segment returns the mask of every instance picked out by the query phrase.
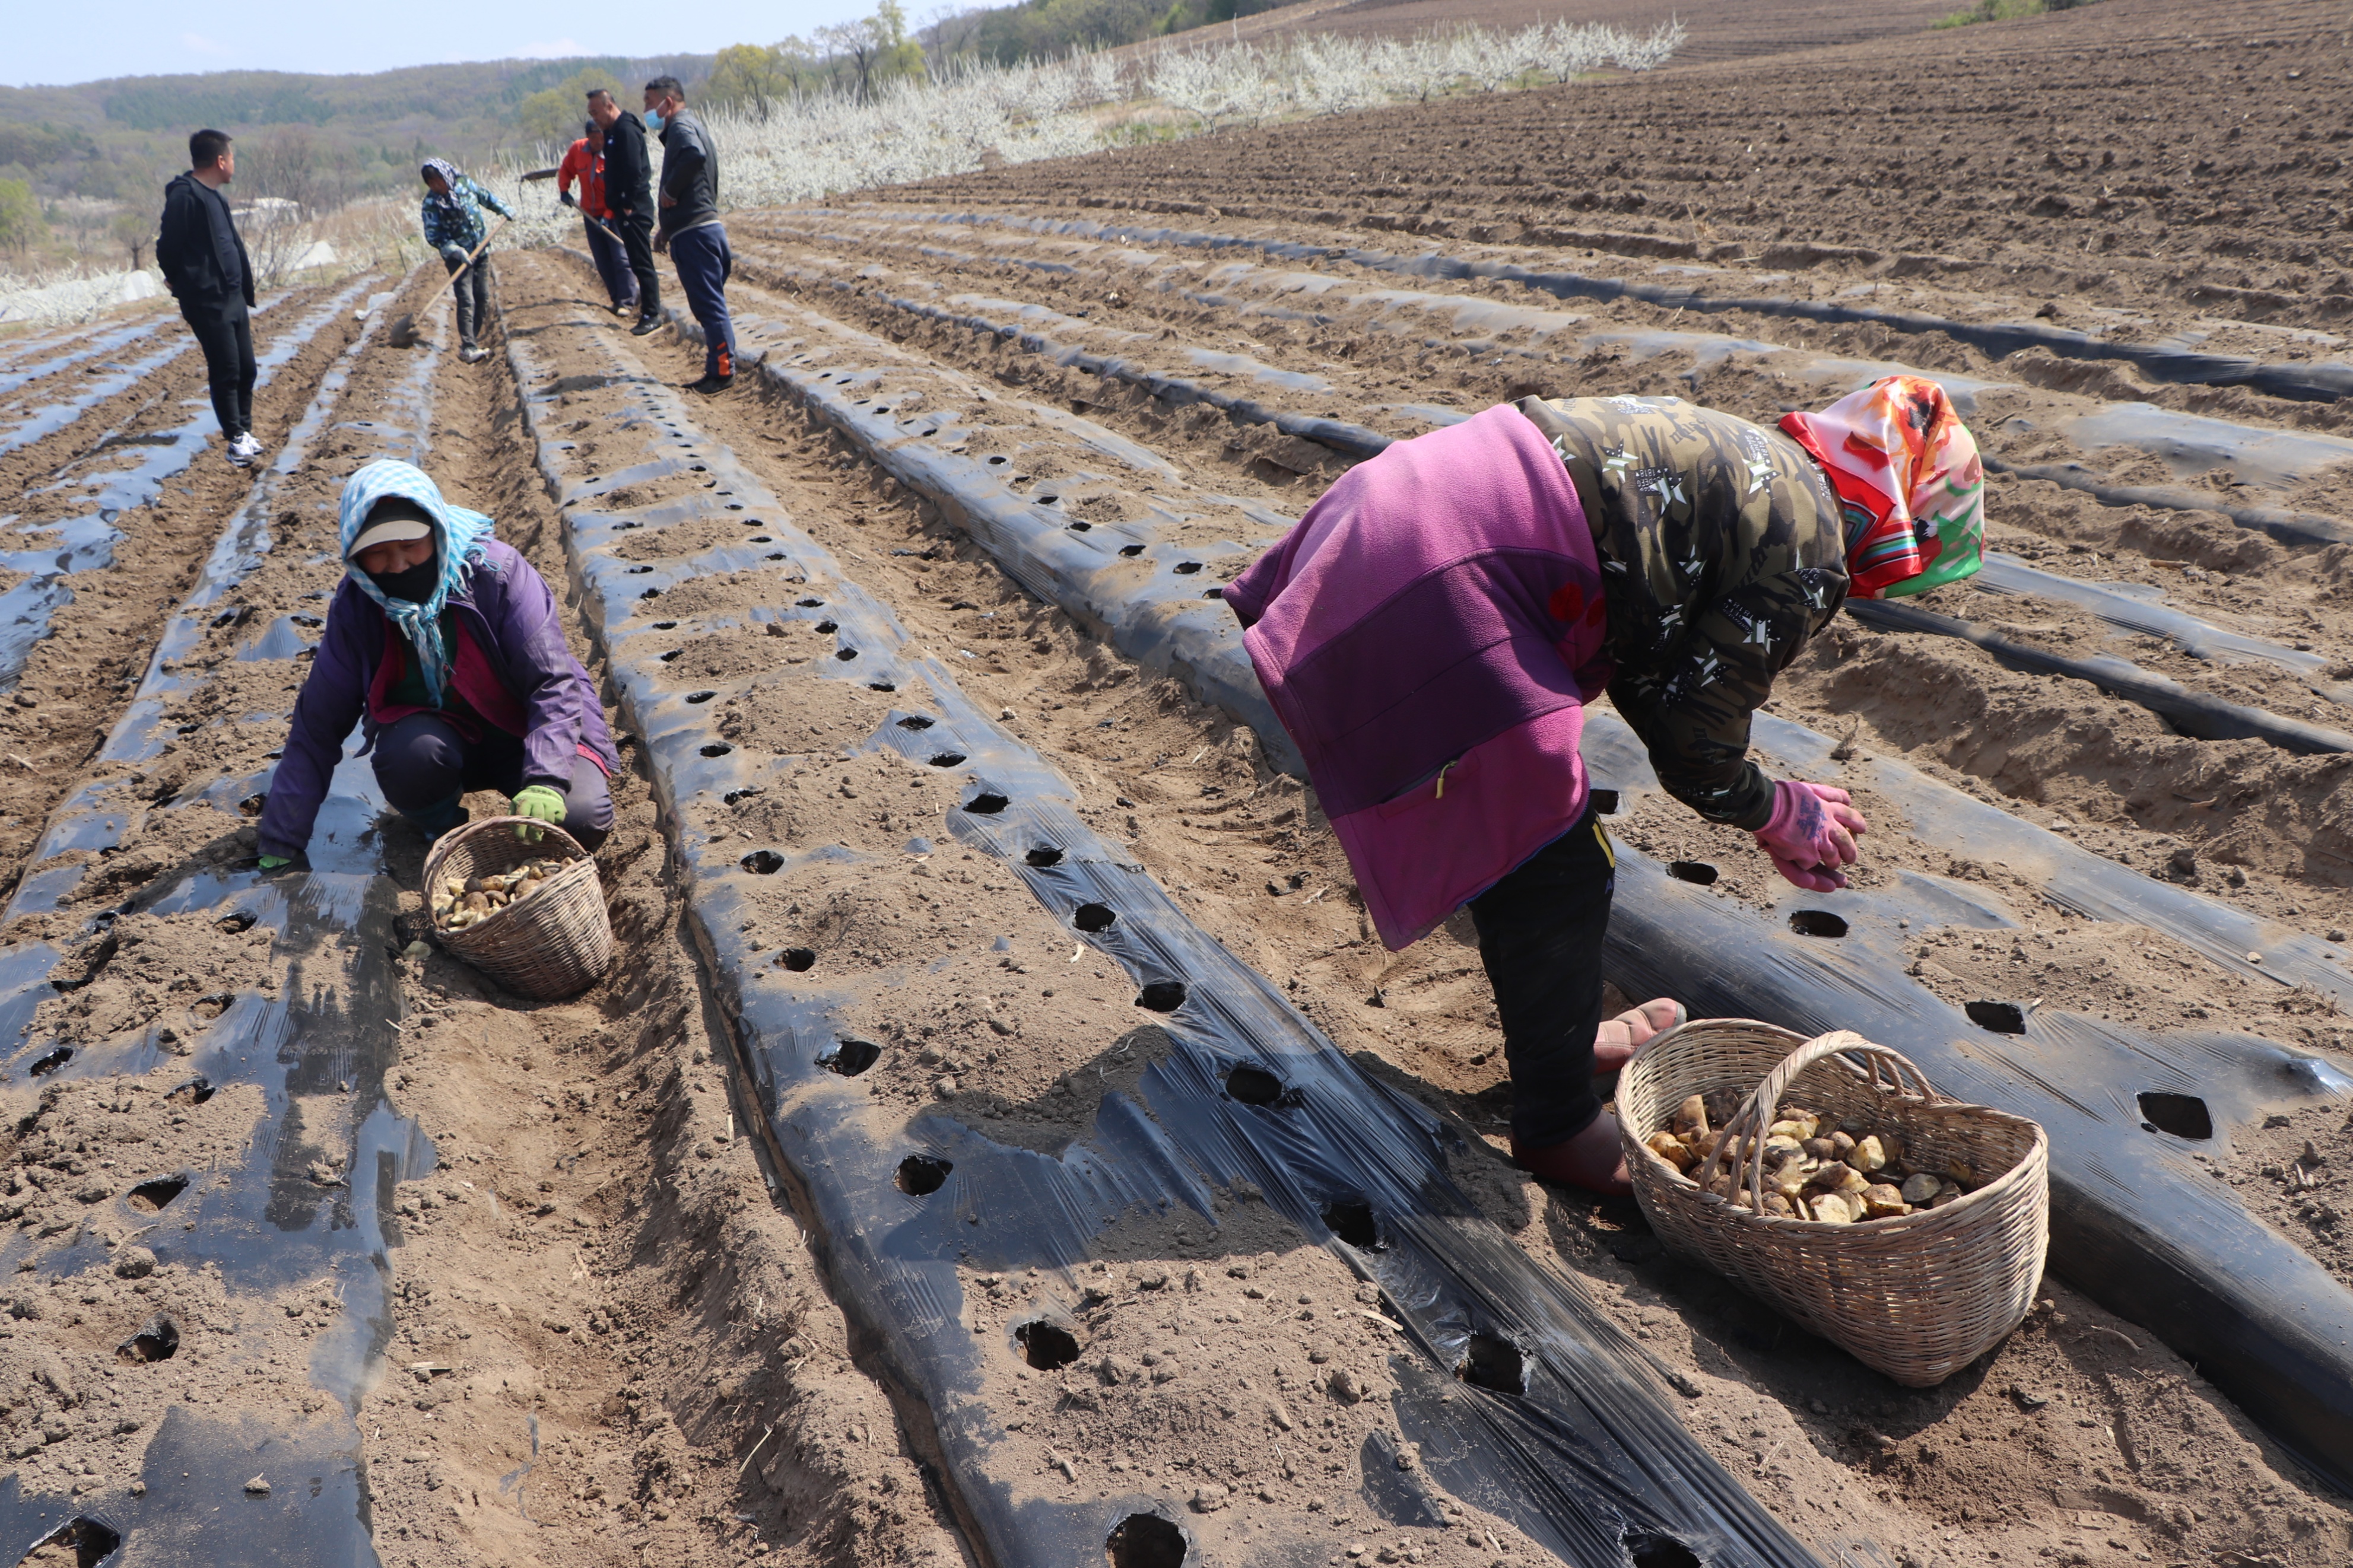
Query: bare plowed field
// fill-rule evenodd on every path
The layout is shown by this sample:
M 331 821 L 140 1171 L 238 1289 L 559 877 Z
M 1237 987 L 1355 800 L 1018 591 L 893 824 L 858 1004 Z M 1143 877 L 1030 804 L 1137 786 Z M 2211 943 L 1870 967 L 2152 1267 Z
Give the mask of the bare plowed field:
M 463 365 L 428 276 L 288 293 L 257 319 L 265 468 L 227 468 L 178 323 L 132 317 L 17 345 L 0 373 L 0 1563 L 723 1563 L 1521 1564 L 2333 1568 L 2353 1553 L 2344 1357 L 2353 978 L 2353 402 L 2263 389 L 2346 357 L 2342 18 L 2298 0 L 2215 9 L 2112 0 L 2083 11 L 1929 36 L 1761 10 L 1671 72 L 1142 149 L 730 219 L 743 374 L 705 399 L 691 329 L 628 337 L 576 253 L 502 256 L 491 360 Z M 1638 1210 L 1532 1183 L 1506 1161 L 1501 1039 L 1468 921 L 1388 953 L 1238 652 L 1219 590 L 1349 466 L 1388 444 L 1525 394 L 1672 393 L 1765 422 L 1903 365 L 1945 378 L 1994 462 L 1988 574 L 1924 602 L 1971 637 L 1842 616 L 1780 684 L 1758 735 L 1771 765 L 1848 784 L 1875 824 L 1853 892 L 1798 900 L 1753 849 L 1620 771 L 1620 928 L 1738 933 L 1694 974 L 1724 1010 L 1777 1016 L 1773 974 L 1820 964 L 1850 1007 L 1907 1008 L 1971 1083 L 2048 1098 L 2063 1237 L 2026 1323 L 1937 1389 L 1903 1389 L 1662 1246 Z M 617 830 L 596 859 L 622 961 L 579 997 L 528 1004 L 427 943 L 421 838 L 347 757 L 305 868 L 262 876 L 251 829 L 335 578 L 334 496 L 377 456 L 417 460 L 546 575 L 623 744 Z M 2236 376 L 2201 382 L 2117 345 L 2238 357 Z M 1389 26 L 1409 6 L 1325 8 L 1306 26 Z M 2021 349 L 1972 331 L 2007 321 L 2083 331 Z M 1667 959 L 1612 947 L 1629 987 Z
M 957 205 L 1097 216 L 1219 212 L 1226 226 L 1298 242 L 1417 247 L 1415 237 L 1611 277 L 1665 279 L 1704 294 L 1850 300 L 1977 320 L 2031 320 L 2138 342 L 2186 336 L 2212 350 L 2284 359 L 2339 357 L 2353 292 L 2344 111 L 2353 68 L 2342 11 L 2310 0 L 2213 6 L 2163 0 L 2106 0 L 2081 10 L 1533 91 L 1460 97 L 1442 102 L 966 176 L 931 187 Z

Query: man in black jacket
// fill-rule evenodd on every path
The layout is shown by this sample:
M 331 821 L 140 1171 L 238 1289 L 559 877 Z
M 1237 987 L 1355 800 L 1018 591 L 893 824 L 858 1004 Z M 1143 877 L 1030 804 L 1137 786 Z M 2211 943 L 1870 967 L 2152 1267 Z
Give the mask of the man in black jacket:
M 600 88 L 587 94 L 588 116 L 605 132 L 605 198 L 622 239 L 629 268 L 636 278 L 641 314 L 631 331 L 636 336 L 649 333 L 660 325 L 658 277 L 653 263 L 652 235 L 655 220 L 651 164 L 644 127 L 637 116 L 621 109 L 609 93 Z
M 722 391 L 733 383 L 735 342 L 723 289 L 732 270 L 732 253 L 716 202 L 719 174 L 717 149 L 702 123 L 685 107 L 683 88 L 675 77 L 661 76 L 647 83 L 644 97 L 649 124 L 658 125 L 664 150 L 659 196 L 659 225 L 654 248 L 670 253 L 690 308 L 706 337 L 705 375 L 689 389 L 705 393 Z
M 256 300 L 254 269 L 219 189 L 234 177 L 233 139 L 208 128 L 192 134 L 189 142 L 192 169 L 168 183 L 155 255 L 164 278 L 205 356 L 212 400 L 232 465 L 249 467 L 263 450 L 250 429 L 252 396 L 258 375 L 248 311 Z

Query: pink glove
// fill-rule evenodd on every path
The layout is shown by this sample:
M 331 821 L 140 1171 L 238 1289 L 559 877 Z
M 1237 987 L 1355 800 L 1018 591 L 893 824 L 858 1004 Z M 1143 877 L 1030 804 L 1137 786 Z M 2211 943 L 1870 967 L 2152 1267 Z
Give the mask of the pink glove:
M 1794 781 L 1778 781 L 1773 816 L 1754 836 L 1787 881 L 1804 889 L 1825 892 L 1846 887 L 1848 881 L 1839 868 L 1854 863 L 1859 856 L 1854 840 L 1868 829 L 1865 818 L 1852 807 L 1850 795 L 1843 789 Z

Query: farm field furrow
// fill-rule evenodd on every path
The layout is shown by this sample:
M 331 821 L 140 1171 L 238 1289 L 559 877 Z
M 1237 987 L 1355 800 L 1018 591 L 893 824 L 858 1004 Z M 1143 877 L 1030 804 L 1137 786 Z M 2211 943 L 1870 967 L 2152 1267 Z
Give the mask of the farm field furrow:
M 1038 1564 L 1668 1568 L 2339 1568 L 2353 1556 L 2353 1254 L 2341 1191 L 2353 1167 L 2353 19 L 2322 0 L 2122 0 L 1936 29 L 1965 0 L 1755 0 L 1684 16 L 1664 0 L 1314 0 L 1119 53 L 1565 20 L 1691 29 L 1667 67 L 1273 124 L 1230 105 L 1205 133 L 1012 163 L 804 205 L 729 211 L 736 377 L 699 390 L 701 334 L 668 279 L 666 331 L 633 337 L 577 250 L 501 248 L 481 363 L 462 363 L 440 267 L 271 290 L 255 317 L 257 468 L 225 462 L 197 352 L 167 300 L 0 340 L 0 1564 L 329 1560 L 403 1568 L 1017 1568 Z M 1915 1055 L 1946 1089 L 2036 1116 L 2052 1137 L 2050 1267 L 2021 1326 L 1936 1388 L 1905 1389 L 1666 1246 L 1637 1205 L 1535 1181 L 1512 1160 L 1500 1019 L 1468 910 L 1392 953 L 1245 653 L 1225 588 L 1358 461 L 1523 396 L 1673 395 L 1765 424 L 1907 370 L 1943 381 L 1989 458 L 1987 568 L 1972 581 L 1838 617 L 1780 675 L 1751 737 L 1767 773 L 1844 785 L 1872 822 L 1850 889 L 1798 894 L 1752 841 L 1672 802 L 1606 700 L 1583 733 L 1613 856 L 1608 1008 L 1672 991 L 1705 1014 L 1860 1030 Z M 523 1002 L 432 939 L 422 831 L 391 808 L 354 732 L 304 860 L 264 873 L 256 828 L 341 572 L 335 503 L 349 474 L 378 457 L 415 461 L 545 577 L 618 747 L 613 832 L 594 854 L 619 959 L 568 1001 Z
M 868 468 L 863 495 L 868 533 L 821 536 L 928 647 L 956 654 L 960 677 L 983 702 L 1001 700 L 1018 715 L 1013 724 L 1088 796 L 1099 791 L 1133 802 L 1127 827 L 1137 858 L 1175 889 L 1187 910 L 1261 972 L 1282 978 L 1297 1005 L 1371 1068 L 1485 1135 L 1493 1131 L 1497 1090 L 1486 1002 L 1465 936 L 1384 956 L 1342 909 L 1324 912 L 1347 879 L 1335 849 L 1315 833 L 1312 802 L 1267 771 L 1252 736 L 1105 647 L 1037 603 L 954 532 L 892 503 L 905 492 Z M 1498 1160 L 1471 1165 L 1489 1215 L 1591 1285 L 1603 1281 L 1623 1321 L 1691 1345 L 1694 1371 L 1754 1386 L 1774 1358 L 1750 1356 L 1727 1325 L 1694 1310 L 1708 1283 L 1664 1265 L 1620 1215 L 1526 1183 Z M 1808 1438 L 1803 1477 L 1790 1469 L 1778 1411 L 1771 1442 L 1756 1441 L 1742 1477 L 1814 1540 L 1811 1524 L 1839 1511 L 1804 1507 L 1823 1456 L 1846 1453 L 1841 1442 Z M 701 421 L 747 455 L 796 440 L 797 413 L 737 395 L 699 410 Z M 1196 458 L 1197 449 L 1222 450 L 1221 421 L 1201 420 L 1197 441 L 1178 434 L 1193 415 L 1166 424 L 1152 453 L 1230 492 L 1245 489 L 1236 465 Z M 799 318 L 780 301 L 772 319 L 748 292 L 742 306 L 747 352 L 801 353 L 828 336 L 820 322 L 777 331 Z M 1009 451 L 1060 488 L 1073 476 L 1030 434 L 1001 427 L 975 451 Z M 1718 1455 L 1738 1451 L 1751 1395 L 1727 1392 L 1729 1401 L 1697 1424 Z M 1855 1531 L 1892 1542 L 1923 1528 L 1915 1500 L 1873 1507 Z M 1625 826 L 1651 854 L 1713 854 L 1736 876 L 1741 868 L 1721 846 L 1687 848 L 1640 816 Z M 2100 1312 L 2056 1282 L 2071 1314 Z M 1838 1423 L 1874 1419 L 1829 1398 Z M 1148 538 L 1149 520 L 1100 524 Z M 2048 1527 L 2030 1511 L 2008 1516 L 2021 1531 Z M 992 426 L 1013 416 L 1002 390 Z M 1987 1412 L 2018 1410 L 2003 1394 L 1988 1402 Z M 905 543 L 872 531 L 896 521 Z M 1739 1316 L 1732 1300 L 1710 1298 L 1715 1310 Z M 1767 1475 L 1750 1479 L 1757 1455 L 1767 1458 Z M 2163 1353 L 2133 1338 L 2141 1356 Z M 910 374 L 924 356 L 904 354 Z
M 887 264 L 888 232 L 874 230 L 859 267 L 829 251 L 746 243 L 744 276 L 801 286 L 800 300 L 1044 399 L 1082 405 L 1132 437 L 1180 441 L 1221 474 L 1216 484 L 1294 510 L 1348 460 L 1330 449 L 1188 410 L 1181 416 L 1127 385 L 1079 373 L 1000 338 L 909 314 L 890 299 L 941 300 L 960 311 L 996 302 L 997 317 L 1029 325 L 1009 307 L 1056 314 L 1050 330 L 1155 369 L 1221 384 L 1271 406 L 1362 419 L 1406 435 L 1421 423 L 1397 412 L 1406 399 L 1467 411 L 1525 392 L 1672 394 L 1769 423 L 1784 407 L 1826 402 L 1845 382 L 1791 382 L 1771 368 L 1778 356 L 1673 347 L 1634 359 L 1650 323 L 1632 312 L 1602 333 L 1581 322 L 1565 329 L 1604 339 L 1598 353 L 1498 365 L 1489 340 L 1460 332 L 1436 309 L 1417 308 L 1426 330 L 1396 342 L 1345 310 L 1327 323 L 1272 321 L 1204 303 L 1201 289 L 1131 286 L 1132 271 L 1097 268 L 1065 247 L 1053 272 L 1014 262 L 904 274 Z M 1961 770 L 1988 777 L 2100 838 L 2105 850 L 2162 869 L 2175 853 L 2245 859 L 2238 868 L 2306 873 L 2266 906 L 2323 933 L 2348 915 L 2331 865 L 2299 831 L 2305 812 L 2325 818 L 2333 764 L 2289 758 L 2253 742 L 2176 742 L 2196 752 L 2164 763 L 2173 775 L 2218 784 L 2178 801 L 2147 798 L 2116 752 L 2151 746 L 2166 728 L 2149 715 L 2068 682 L 2073 707 L 2105 731 L 2092 743 L 2079 718 L 2058 725 L 2074 737 L 2045 767 L 2019 753 L 2042 739 L 2031 728 L 2000 746 L 1971 729 L 1919 720 L 1898 685 L 1885 711 L 1903 725 L 1895 749 L 1911 751 L 1915 735 L 1936 732 Z M 2288 550 L 2205 513 L 2103 507 L 2056 485 L 1995 477 L 1989 495 L 1993 544 L 2045 570 L 2123 586 L 2229 628 L 2325 657 L 2353 630 L 2335 604 L 2337 548 Z M 1934 605 L 2058 652 L 2121 655 L 2203 693 L 2322 725 L 2342 725 L 2343 710 L 2276 665 L 2196 659 L 2157 637 L 2120 635 L 2063 601 L 1966 590 Z M 1973 395 L 1990 447 L 2027 458 L 2112 462 L 2128 478 L 2150 454 L 2126 458 L 2035 436 L 2009 437 L 2006 424 L 2095 419 L 2106 405 L 2095 397 L 2015 384 Z M 2051 690 L 2048 683 L 2008 674 L 1984 654 L 1915 637 L 1885 637 L 1841 623 L 1845 658 L 1865 650 L 1909 668 L 1925 659 L 1940 700 L 1985 702 Z M 2211 804 L 2226 777 L 2263 800 L 2280 831 L 2276 850 L 2247 858 L 2243 820 L 2215 817 Z M 1813 722 L 1841 732 L 1873 708 L 1856 701 L 1857 671 L 1846 672 L 1826 701 L 1790 696 Z M 2319 569 L 2295 590 L 2268 586 L 2269 565 L 2303 559 Z M 2140 851 L 2104 842 L 2106 824 L 2152 826 Z M 2267 795 L 2255 778 L 2307 780 L 2301 802 Z M 2325 468 L 2297 494 L 2342 493 L 2348 476 Z M 1969 353 L 1969 382 L 1998 387 L 2004 367 Z M 1434 305 L 1457 300 L 1474 325 L 1488 301 L 1467 292 L 1423 296 Z M 1222 355 L 1248 359 L 1261 374 L 1203 369 Z M 1869 374 L 1870 361 L 1849 353 L 1847 377 Z
M 178 363 L 103 406 L 101 429 L 88 416 L 16 457 L 28 462 L 8 473 L 28 479 L 1 539 L 16 546 L 0 559 L 8 623 L 0 636 L 0 668 L 10 679 L 10 698 L 0 721 L 0 886 L 13 887 L 19 861 L 79 768 L 116 721 L 160 632 L 165 610 L 191 583 L 224 523 L 246 497 L 259 469 L 238 470 L 222 462 L 199 363 Z M 346 289 L 287 298 L 257 321 L 257 355 L 269 361 L 255 394 L 256 433 L 275 450 L 311 398 L 318 378 L 357 331 Z
M 51 787 L 77 786 L 32 865 L 11 856 L 10 973 L 47 945 L 73 984 L 17 990 L 0 1092 L 16 1108 L 0 1156 L 18 1194 L 4 1239 L 16 1310 L 5 1322 L 9 1443 L 23 1450 L 0 1519 L 22 1542 L 80 1517 L 153 1550 L 168 1538 L 222 1561 L 273 1550 L 296 1562 L 367 1552 L 391 1564 L 740 1563 L 752 1538 L 734 1516 L 757 1507 L 762 1535 L 814 1561 L 955 1562 L 898 1442 L 889 1393 L 858 1368 L 855 1345 L 747 1139 L 691 947 L 679 940 L 676 879 L 645 781 L 625 772 L 601 870 L 629 962 L 589 995 L 554 1007 L 523 1005 L 450 959 L 399 956 L 422 926 L 421 838 L 385 824 L 364 759 L 346 762 L 309 871 L 259 879 L 245 802 L 264 786 L 312 632 L 302 621 L 334 579 L 334 499 L 345 473 L 380 455 L 423 461 L 459 502 L 484 508 L 562 591 L 563 546 L 521 440 L 517 392 L 499 363 L 459 365 L 444 303 L 415 352 L 363 343 L 290 473 L 271 478 L 208 565 L 112 747 Z M 213 1510 L 258 1469 L 281 1502 L 259 1533 Z M 155 1317 L 171 1321 L 170 1365 L 125 1370 L 113 1347 Z M 156 1256 L 152 1273 L 107 1273 L 105 1252 L 139 1245 Z M 159 1222 L 150 1177 L 193 1171 Z M 151 647 L 170 607 L 157 596 L 144 632 Z M 420 279 L 392 308 L 424 304 Z
M 1922 32 L 1754 60 L 1675 66 L 1654 73 L 1219 134 L 1092 158 L 1021 165 L 909 187 L 986 210 L 1054 211 L 1065 216 L 1202 212 L 1293 241 L 1356 243 L 1398 232 L 1608 276 L 1651 276 L 1714 294 L 1771 292 L 2010 319 L 2265 357 L 2343 359 L 2353 276 L 2343 239 L 2347 171 L 2339 107 L 2353 86 L 2342 14 L 2316 0 L 2284 0 L 2221 8 L 2172 0 L 2104 0 L 2103 5 L 1997 26 Z

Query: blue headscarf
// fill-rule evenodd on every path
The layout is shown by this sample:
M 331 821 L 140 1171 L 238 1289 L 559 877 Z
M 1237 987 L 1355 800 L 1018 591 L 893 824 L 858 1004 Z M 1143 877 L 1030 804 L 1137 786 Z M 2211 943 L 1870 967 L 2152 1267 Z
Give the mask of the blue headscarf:
M 346 481 L 340 501 L 340 539 L 348 575 L 404 634 L 416 651 L 433 705 L 440 706 L 450 658 L 440 629 L 440 617 L 450 594 L 462 589 L 475 566 L 496 570 L 487 560 L 486 546 L 492 535 L 495 521 L 486 515 L 447 503 L 433 480 L 413 464 L 382 458 L 362 468 Z M 380 501 L 395 496 L 417 504 L 434 520 L 439 575 L 429 598 L 421 604 L 388 596 L 349 556 L 353 542 L 365 527 L 369 512 Z

